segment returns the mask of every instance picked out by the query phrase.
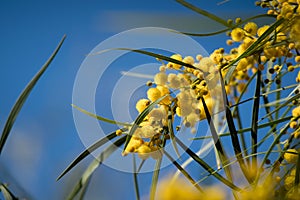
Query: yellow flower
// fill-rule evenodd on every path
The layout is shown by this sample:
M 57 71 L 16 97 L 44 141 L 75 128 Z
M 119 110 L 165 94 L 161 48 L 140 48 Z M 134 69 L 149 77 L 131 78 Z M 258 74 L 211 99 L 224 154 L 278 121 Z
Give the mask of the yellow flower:
M 174 89 L 178 89 L 179 88 L 181 84 L 180 80 L 177 76 L 176 74 L 170 73 L 168 76 L 168 78 L 169 86 Z
M 170 68 L 172 68 L 178 70 L 182 67 L 180 66 L 182 65 L 174 63 L 170 62 L 166 65 Z M 180 61 L 182 61 L 182 56 L 179 54 L 175 54 L 170 57 L 170 58 Z
M 293 13 L 293 11 L 294 7 L 287 2 L 284 2 L 282 5 L 281 12 L 281 14 L 284 18 L 288 18 L 292 17 Z
M 141 138 L 134 136 L 132 136 L 125 150 L 122 154 L 124 156 L 128 155 L 127 154 L 135 152 L 144 142 Z
M 187 56 L 185 57 L 184 57 L 183 61 L 182 59 L 183 62 L 188 64 L 193 65 L 194 63 L 195 62 L 193 57 L 191 56 Z
M 296 17 L 298 18 L 295 18 L 292 24 L 290 35 L 290 38 L 295 42 L 296 48 L 299 48 L 300 44 L 300 17 Z
M 258 28 L 257 24 L 253 22 L 251 22 L 247 23 L 244 27 L 244 30 L 250 34 L 253 35 L 257 34 L 256 33 Z
M 290 175 L 286 177 L 284 181 L 284 186 L 287 190 L 291 189 L 294 185 L 295 179 L 295 175 Z
M 297 122 L 295 121 L 291 121 L 290 124 L 290 128 L 294 129 L 297 128 Z
M 144 160 L 148 158 L 150 156 L 151 148 L 145 144 L 142 144 L 142 145 L 138 147 L 137 152 L 139 157 Z
M 275 192 L 273 188 L 275 181 L 274 179 L 269 179 L 271 180 L 268 180 L 264 183 L 261 185 L 257 185 L 257 186 L 252 188 L 249 190 L 243 190 L 241 193 L 241 195 L 240 199 L 243 200 L 257 200 L 255 199 L 262 200 L 271 200 L 275 198 Z
M 262 36 L 263 34 L 269 27 L 269 25 L 264 25 L 266 26 L 261 27 L 257 30 L 257 34 L 260 38 L 261 34 Z
M 149 88 L 147 92 L 147 95 L 148 99 L 152 101 L 153 102 L 160 98 L 161 97 L 161 93 L 159 89 L 155 88 Z
M 147 125 L 143 126 L 137 129 L 135 133 L 135 135 L 136 135 L 142 138 L 149 138 L 153 137 L 156 133 L 154 127 L 150 125 Z
M 159 72 L 161 73 L 157 73 L 154 77 L 154 83 L 158 85 L 162 85 L 166 84 L 167 80 L 167 74 L 163 72 Z
M 157 85 L 157 89 L 161 92 L 161 96 L 163 96 L 167 94 L 170 94 L 169 88 L 167 86 L 163 85 L 159 85 L 158 87 Z M 160 103 L 162 104 L 169 105 L 171 103 L 170 96 L 171 95 L 167 95 Z
M 139 113 L 141 113 L 150 103 L 151 102 L 147 99 L 140 99 L 136 104 L 136 108 Z
M 225 200 L 226 196 L 225 192 L 222 188 L 215 186 L 204 188 L 204 192 L 202 193 L 195 188 L 192 184 L 186 181 L 186 180 L 182 178 L 178 178 L 175 180 L 170 179 L 172 178 L 165 178 L 165 179 L 159 182 L 158 187 L 156 199 L 161 200 L 202 200 L 200 199 L 207 200 Z
M 120 129 L 119 128 L 116 132 L 117 137 L 118 136 L 122 135 L 123 131 Z
M 298 158 L 298 151 L 295 149 L 288 149 L 284 154 L 284 159 L 289 163 L 296 163 Z
M 240 28 L 236 28 L 232 30 L 231 35 L 232 40 L 238 42 L 242 41 L 245 35 L 244 34 L 244 30 Z
M 297 107 L 292 110 L 292 116 L 295 118 L 299 117 L 300 115 L 300 106 Z
M 247 68 L 248 62 L 247 58 L 242 58 L 239 62 L 236 68 L 236 70 L 240 71 L 241 70 L 245 70 Z

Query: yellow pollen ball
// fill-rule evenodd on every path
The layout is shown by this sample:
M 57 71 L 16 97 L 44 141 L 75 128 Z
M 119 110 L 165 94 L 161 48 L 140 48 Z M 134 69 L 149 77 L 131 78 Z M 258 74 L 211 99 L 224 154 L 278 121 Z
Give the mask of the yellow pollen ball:
M 297 107 L 292 110 L 292 116 L 295 118 L 299 117 L 300 115 L 300 106 Z
M 247 23 L 244 27 L 244 30 L 252 35 L 255 35 L 257 31 L 258 27 L 256 24 L 257 23 L 251 22 Z
M 239 62 L 236 68 L 238 71 L 246 69 L 246 68 L 248 64 L 248 60 L 246 58 L 242 58 Z
M 170 62 L 169 62 L 167 66 L 171 68 L 173 68 L 178 70 L 182 67 L 180 66 L 182 65 L 174 63 Z M 175 54 L 170 57 L 170 58 L 180 61 L 182 61 L 182 56 L 179 54 Z
M 151 152 L 151 148 L 144 144 L 143 144 L 137 149 L 138 155 L 139 157 L 144 160 L 148 158 L 150 155 L 149 153 Z
M 159 89 L 155 88 L 149 88 L 147 92 L 147 95 L 148 99 L 152 101 L 153 102 L 160 98 L 161 97 L 161 93 Z
M 289 163 L 296 163 L 298 158 L 298 151 L 295 149 L 288 149 L 284 154 L 284 159 Z
M 260 37 L 269 27 L 269 25 L 266 25 L 262 27 L 257 30 L 257 35 Z
M 150 103 L 151 102 L 147 99 L 140 99 L 136 104 L 136 108 L 139 113 L 141 113 Z
M 238 42 L 242 41 L 244 37 L 244 30 L 240 28 L 236 28 L 232 30 L 231 35 L 232 40 Z

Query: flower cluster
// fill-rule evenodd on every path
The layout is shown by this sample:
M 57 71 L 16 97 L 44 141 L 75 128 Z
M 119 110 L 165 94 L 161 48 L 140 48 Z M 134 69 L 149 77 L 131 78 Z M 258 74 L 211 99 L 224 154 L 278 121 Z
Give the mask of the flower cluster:
M 269 137 L 274 132 L 274 138 L 278 137 L 280 157 L 272 163 L 266 156 L 259 169 L 257 159 L 252 159 L 252 165 L 249 160 L 247 168 L 240 159 L 243 155 L 255 158 L 258 150 L 251 146 L 253 155 L 247 154 L 247 147 L 244 143 L 243 152 L 236 156 L 246 178 L 250 185 L 240 191 L 238 196 L 242 199 L 270 199 L 278 196 L 296 200 L 294 193 L 289 193 L 295 185 L 296 167 L 299 163 L 299 156 L 298 143 L 291 145 L 293 141 L 300 139 L 300 108 L 298 99 L 294 95 L 299 95 L 299 90 L 295 89 L 292 95 L 293 102 L 286 98 L 287 104 L 281 104 L 280 91 L 285 89 L 282 85 L 284 75 L 296 75 L 296 79 L 292 79 L 296 84 L 300 82 L 300 0 L 265 0 L 256 3 L 262 7 L 268 9 L 267 16 L 273 18 L 275 22 L 269 25 L 259 25 L 253 21 L 248 20 L 245 22 L 238 18 L 234 21 L 228 20 L 229 30 L 226 48 L 217 48 L 207 57 L 175 54 L 170 56 L 167 63 L 163 62 L 153 80 L 147 82 L 147 89 L 145 97 L 136 102 L 136 109 L 143 120 L 133 132 L 130 140 L 122 155 L 137 153 L 140 158 L 145 160 L 150 157 L 156 159 L 161 158 L 166 141 L 173 138 L 182 126 L 189 129 L 191 133 L 197 133 L 197 123 L 222 110 L 218 98 L 224 94 L 229 101 L 229 106 L 238 106 L 241 102 L 240 96 L 245 92 L 253 78 L 257 77 L 258 96 L 252 99 L 263 97 L 266 115 L 269 119 L 270 132 Z M 158 193 L 160 199 L 186 199 L 197 199 L 201 198 L 210 199 L 224 199 L 224 194 L 218 194 L 213 188 L 212 192 L 216 194 L 215 198 L 194 190 L 180 179 L 167 184 L 163 181 Z M 280 129 L 279 136 L 275 134 L 278 130 L 275 120 L 280 121 L 279 110 L 284 107 L 289 107 L 282 115 L 292 114 L 286 120 L 286 128 Z M 269 94 L 277 92 L 276 101 L 269 103 Z M 236 118 L 242 130 L 241 119 L 233 110 L 231 118 Z M 288 172 L 284 177 L 280 169 L 287 164 Z M 232 74 L 228 78 L 224 87 L 219 84 L 228 74 Z M 292 134 L 287 134 L 287 141 L 281 138 L 288 130 L 292 130 Z M 251 131 L 253 137 L 254 122 L 252 123 Z M 234 150 L 237 152 L 240 147 L 234 145 Z M 272 145 L 267 154 L 271 152 L 274 147 Z M 273 175 L 263 178 L 266 173 Z M 124 132 L 118 131 L 116 134 L 120 135 Z M 231 116 L 227 112 L 226 119 Z M 276 119 L 272 118 L 274 111 Z M 223 151 L 220 146 L 218 151 Z M 229 180 L 230 175 L 226 174 Z M 280 144 L 284 144 L 282 149 Z
M 159 158 L 159 148 L 161 148 L 165 140 L 172 138 L 172 132 L 168 127 L 168 123 L 172 123 L 172 127 L 176 117 L 181 119 L 181 124 L 176 125 L 176 130 L 172 131 L 179 131 L 182 124 L 187 128 L 190 128 L 192 133 L 196 132 L 196 123 L 206 118 L 205 105 L 211 115 L 215 107 L 215 98 L 211 97 L 211 92 L 220 90 L 220 86 L 218 86 L 218 71 L 214 62 L 210 57 L 203 57 L 199 54 L 195 59 L 191 56 L 182 57 L 180 54 L 174 54 L 169 58 L 194 66 L 194 68 L 183 66 L 172 62 L 164 63 L 160 66 L 159 71 L 154 77 L 154 80 L 147 82 L 148 89 L 146 93 L 148 98 L 143 98 L 137 101 L 136 106 L 136 110 L 141 114 L 145 109 L 149 109 L 151 103 L 157 103 L 154 107 L 139 125 L 139 126 L 134 132 L 128 145 L 122 155 L 130 153 L 137 153 L 143 160 L 150 156 L 154 158 Z

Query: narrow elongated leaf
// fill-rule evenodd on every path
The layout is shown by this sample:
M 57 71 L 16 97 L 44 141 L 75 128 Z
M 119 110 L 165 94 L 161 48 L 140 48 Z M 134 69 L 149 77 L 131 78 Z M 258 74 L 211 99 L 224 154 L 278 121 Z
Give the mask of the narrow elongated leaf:
M 175 136 L 173 126 L 173 122 L 172 124 L 173 119 L 173 115 L 171 107 L 169 107 L 168 114 L 168 129 L 170 136 L 171 142 L 175 151 L 175 152 L 179 159 L 180 157 L 180 156 L 177 146 L 176 142 L 174 138 Z
M 255 93 L 255 98 L 253 102 L 252 114 L 251 129 L 251 144 L 253 157 L 252 158 L 252 169 L 257 169 L 257 140 L 258 138 L 257 134 L 258 128 L 258 122 L 259 106 L 260 100 L 259 95 L 260 97 L 261 76 L 261 72 L 259 69 L 257 72 L 257 77 Z
M 233 29 L 240 26 L 241 25 L 248 22 L 258 18 L 268 17 L 272 18 L 276 18 L 276 15 L 263 14 L 259 14 L 261 15 L 258 15 L 248 18 L 237 24 L 232 25 L 232 27 L 231 27 L 217 31 L 208 33 L 195 33 L 183 32 L 179 32 L 182 34 L 192 36 L 204 37 L 217 35 L 223 33 L 224 33 Z
M 73 161 L 72 162 L 62 173 L 57 179 L 58 180 L 64 176 L 67 173 L 80 162 L 86 157 L 94 151 L 99 148 L 103 145 L 117 136 L 116 133 L 117 132 L 113 132 L 108 135 L 102 138 L 98 141 L 96 142 L 85 150 Z M 122 131 L 128 130 L 126 129 L 122 129 Z
M 183 0 L 176 0 L 177 2 L 186 7 L 198 13 L 215 21 L 227 27 L 231 27 L 227 22 L 227 21 L 213 14 L 208 12 L 193 5 Z
M 20 111 L 29 95 L 36 84 L 41 77 L 47 69 L 57 54 L 63 43 L 66 37 L 67 36 L 63 36 L 63 37 L 56 48 L 52 54 L 46 62 L 38 72 L 28 84 L 22 92 L 18 98 L 12 109 L 4 126 L 1 137 L 0 142 L 0 155 L 2 151 L 8 137 L 15 121 Z
M 280 139 L 286 132 L 289 127 L 289 123 L 287 123 L 281 130 L 280 132 L 274 140 L 268 149 L 264 157 L 263 158 L 263 159 L 259 168 L 257 169 L 263 169 L 263 166 L 271 153 L 276 144 L 279 144 L 277 143 L 281 140 Z M 259 177 L 260 171 L 261 171 L 263 170 L 258 170 L 258 174 L 259 173 L 257 177 Z
M 197 183 L 189 174 L 178 162 L 174 160 L 170 154 L 165 151 L 162 150 L 162 152 L 173 164 L 192 184 L 194 186 L 201 192 L 203 192 L 203 190 Z
M 270 126 L 272 126 L 274 124 L 278 124 L 283 122 L 288 121 L 290 120 L 292 116 L 287 116 L 289 117 L 280 118 L 277 120 L 273 120 L 275 121 L 265 123 L 260 125 L 258 125 L 258 129 L 264 128 Z M 251 127 L 249 127 L 247 128 L 242 129 L 236 131 L 239 133 L 243 133 L 251 131 Z M 201 137 L 193 138 L 193 140 L 200 140 L 212 138 L 212 136 L 205 136 Z M 225 132 L 227 133 L 219 134 L 219 138 L 220 137 L 230 136 L 230 132 Z
M 123 137 L 119 139 L 112 144 L 108 147 L 102 152 L 100 153 L 98 157 L 94 159 L 85 171 L 82 176 L 73 189 L 67 198 L 67 200 L 71 200 L 75 198 L 76 196 L 80 191 L 81 189 L 87 187 L 84 185 L 88 184 L 89 181 L 91 177 L 94 172 L 102 163 L 104 161 L 124 143 L 126 139 L 126 136 L 123 136 Z
M 156 58 L 170 62 L 184 66 L 188 68 L 197 69 L 201 71 L 201 69 L 199 69 L 190 64 L 186 63 L 183 62 L 166 56 L 159 54 L 148 51 L 138 49 L 124 48 L 110 48 L 112 49 L 108 49 L 98 52 L 97 52 L 91 55 L 95 55 L 104 53 L 108 51 L 117 50 L 121 50 L 130 51 L 142 54 Z
M 226 119 L 230 133 L 232 145 L 234 149 L 235 155 L 237 159 L 243 173 L 248 182 L 250 183 L 253 181 L 252 180 L 248 175 L 248 173 L 241 149 L 239 140 L 236 128 L 234 122 L 233 117 L 231 112 L 229 103 L 226 92 L 224 82 L 221 71 L 219 71 L 220 81 L 222 90 L 222 94 L 224 106 L 225 107 Z
M 87 111 L 86 110 L 79 107 L 73 104 L 72 103 L 72 107 L 73 107 L 85 114 L 92 117 L 104 122 L 110 123 L 111 124 L 115 124 L 125 126 L 131 126 L 133 125 L 129 123 L 125 123 L 116 121 L 106 118 L 103 117 L 92 113 Z
M 290 98 L 284 103 L 283 103 L 275 109 L 267 114 L 268 115 L 263 116 L 258 122 L 258 123 L 268 117 L 274 113 L 278 111 L 282 108 L 286 107 L 288 104 L 297 99 L 300 97 L 300 93 Z
M 153 172 L 152 181 L 150 191 L 150 195 L 149 199 L 152 200 L 156 199 L 155 198 L 155 197 L 157 186 L 160 170 L 162 159 L 162 157 L 160 158 L 156 161 L 155 168 Z
M 135 154 L 132 154 L 133 158 L 133 171 L 132 175 L 133 173 L 134 187 L 136 196 L 136 200 L 140 200 L 140 197 L 139 188 L 137 176 L 138 172 L 136 168 L 136 159 Z
M 1 183 L 0 186 L 0 191 L 3 195 L 4 196 L 4 200 L 18 200 L 18 198 L 14 196 L 14 194 L 9 190 L 5 184 Z
M 203 97 L 201 99 L 202 103 L 206 116 L 207 121 L 210 127 L 210 129 L 215 146 L 222 164 L 222 166 L 226 165 L 229 161 L 228 157 L 225 152 L 222 144 L 217 133 L 214 123 L 209 112 L 209 110 L 207 106 Z M 232 175 L 231 168 L 229 167 L 225 168 L 224 169 L 225 173 L 229 180 L 232 181 Z
M 212 168 L 203 160 L 199 157 L 190 149 L 175 136 L 176 141 L 182 149 L 184 149 L 189 156 L 202 167 L 210 174 L 212 175 L 220 181 L 232 189 L 237 191 L 241 191 L 241 188 L 240 188 L 232 183 L 232 182 L 225 178 L 221 175 L 218 173 Z

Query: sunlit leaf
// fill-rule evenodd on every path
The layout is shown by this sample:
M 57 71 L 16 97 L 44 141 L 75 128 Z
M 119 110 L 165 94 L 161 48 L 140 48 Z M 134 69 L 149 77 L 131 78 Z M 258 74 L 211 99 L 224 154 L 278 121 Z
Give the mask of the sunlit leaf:
M 63 37 L 56 48 L 52 54 L 48 59 L 46 62 L 24 89 L 18 98 L 12 109 L 4 126 L 1 137 L 0 142 L 0 155 L 2 151 L 6 141 L 9 135 L 15 121 L 20 111 L 28 97 L 34 87 L 38 81 L 47 69 L 57 54 L 63 43 L 66 37 L 67 36 L 63 36 Z

